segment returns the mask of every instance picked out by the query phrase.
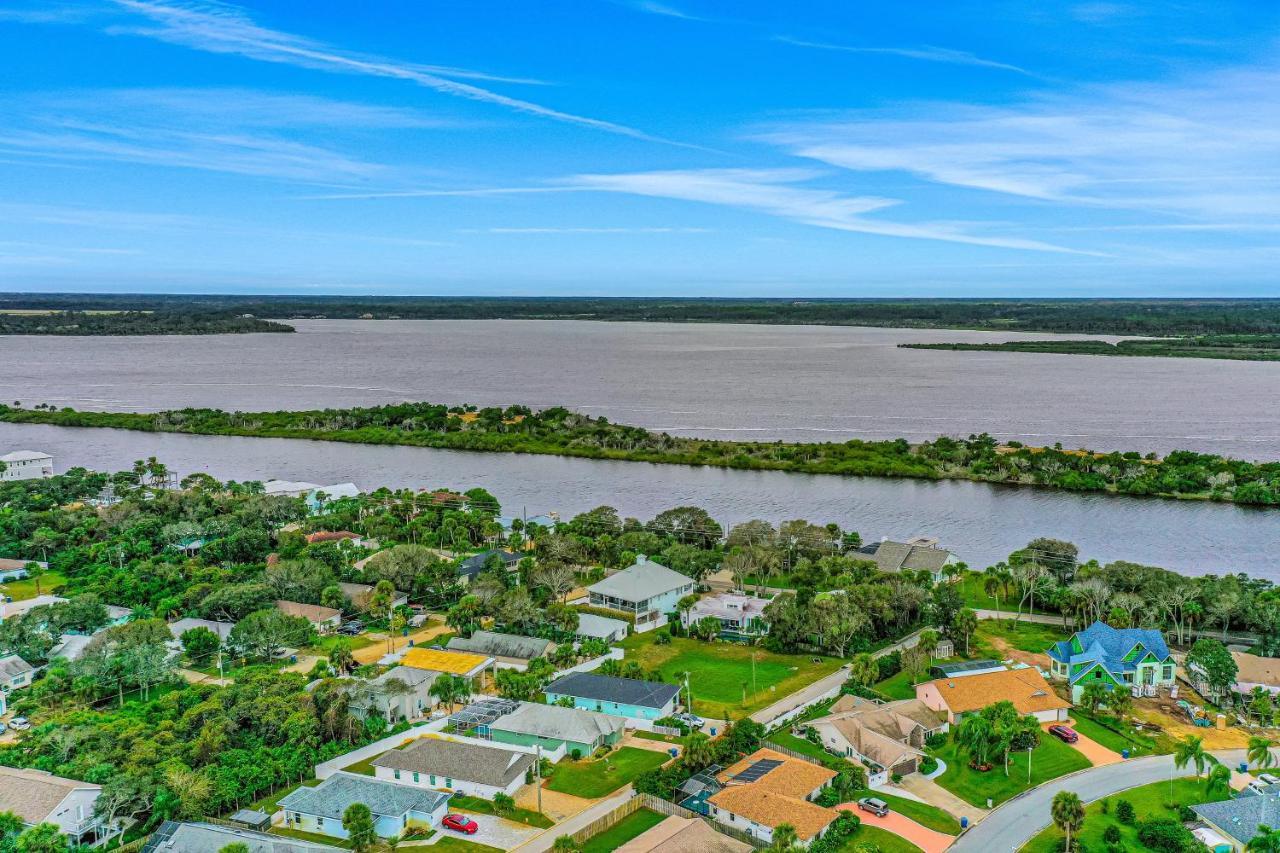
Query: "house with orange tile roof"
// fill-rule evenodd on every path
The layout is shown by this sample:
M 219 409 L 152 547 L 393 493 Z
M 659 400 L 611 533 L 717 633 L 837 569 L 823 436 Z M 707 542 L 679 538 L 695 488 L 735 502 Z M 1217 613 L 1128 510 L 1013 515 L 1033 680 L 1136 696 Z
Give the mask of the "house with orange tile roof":
M 819 806 L 812 801 L 837 775 L 834 771 L 763 747 L 729 767 L 717 777 L 723 788 L 708 799 L 709 815 L 715 821 L 744 832 L 767 843 L 772 843 L 774 830 L 784 823 L 795 829 L 798 842 L 805 846 L 821 836 L 839 815 L 835 810 Z
M 936 679 L 916 686 L 916 697 L 927 707 L 945 715 L 948 722 L 954 724 L 965 715 L 975 713 L 990 705 L 1003 701 L 1011 702 L 1019 714 L 1035 716 L 1040 722 L 1059 722 L 1067 719 L 1071 703 L 1060 697 L 1036 669 L 1028 667 L 961 677 Z

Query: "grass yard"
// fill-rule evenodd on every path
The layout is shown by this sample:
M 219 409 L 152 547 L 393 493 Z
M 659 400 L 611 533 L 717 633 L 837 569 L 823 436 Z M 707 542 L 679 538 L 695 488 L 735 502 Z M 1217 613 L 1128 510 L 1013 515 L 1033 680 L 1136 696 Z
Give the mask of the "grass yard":
M 883 789 L 861 793 L 857 796 L 872 796 L 883 800 L 895 811 L 931 829 L 950 835 L 959 835 L 961 829 L 958 819 L 942 809 L 932 805 L 886 793 Z
M 375 641 L 363 635 L 358 635 L 353 637 L 339 634 L 331 634 L 318 637 L 315 643 L 301 650 L 302 653 L 325 657 L 329 655 L 334 647 L 341 641 L 345 641 L 349 644 L 352 651 L 364 648 L 373 645 Z
M 857 831 L 846 840 L 845 844 L 840 847 L 838 853 L 849 853 L 858 849 L 859 845 L 873 844 L 880 853 L 922 853 L 920 848 L 906 840 L 896 835 L 878 827 L 866 824 L 862 824 Z
M 980 772 L 969 767 L 967 752 L 951 741 L 933 753 L 947 764 L 947 771 L 934 781 L 968 803 L 985 808 L 988 797 L 997 805 L 1021 792 L 1063 775 L 1093 766 L 1080 752 L 1049 735 L 1042 735 L 1040 744 L 1031 754 L 1031 786 L 1027 784 L 1028 774 L 1027 765 L 1028 757 L 1025 751 L 1016 752 L 1010 756 L 1009 776 L 1005 776 L 1003 765 L 998 765 L 988 772 Z
M 827 752 L 824 748 L 804 738 L 792 734 L 788 731 L 780 731 L 768 736 L 765 744 L 766 748 L 770 742 L 786 748 L 820 760 L 824 760 L 837 757 Z
M 1131 757 L 1173 752 L 1174 745 L 1169 737 L 1157 738 L 1145 733 L 1136 731 L 1127 723 L 1121 723 L 1115 716 L 1107 716 L 1097 719 L 1088 717 L 1079 709 L 1074 709 L 1072 728 L 1083 735 L 1118 753 L 1129 748 Z
M 612 752 L 603 759 L 592 761 L 576 761 L 565 759 L 555 766 L 554 772 L 544 785 L 550 790 L 591 799 L 605 796 L 633 780 L 642 773 L 660 766 L 671 758 L 666 754 L 632 747 L 623 747 Z
M 462 811 L 492 815 L 496 814 L 494 803 L 490 800 L 468 795 L 455 794 L 450 800 L 450 808 Z M 504 817 L 508 820 L 539 828 L 549 828 L 554 825 L 553 821 L 545 815 L 529 809 L 515 807 L 512 812 Z
M 274 826 L 268 831 L 272 834 L 346 849 L 353 849 L 350 842 L 330 836 L 296 830 L 279 826 Z
M 1138 840 L 1136 827 L 1123 825 L 1115 817 L 1116 804 L 1121 800 L 1128 800 L 1134 807 L 1138 821 L 1158 817 L 1178 817 L 1176 809 L 1169 807 L 1171 786 L 1167 780 L 1121 792 L 1106 799 L 1109 814 L 1102 814 L 1102 801 L 1087 805 L 1084 824 L 1077 836 L 1084 850 L 1102 850 L 1107 848 L 1102 836 L 1109 824 L 1119 827 L 1122 837 L 1120 843 L 1121 849 L 1136 850 L 1146 849 Z M 1172 787 L 1173 800 L 1176 804 L 1189 806 L 1224 798 L 1220 796 L 1207 797 L 1205 782 L 1182 778 L 1175 780 Z M 1049 826 L 1035 837 L 1022 848 L 1022 853 L 1055 853 L 1061 849 L 1063 834 L 1055 826 Z M 1047 813 L 1044 820 L 1050 820 Z
M 843 661 L 831 657 L 777 654 L 762 649 L 726 642 L 708 643 L 693 639 L 675 637 L 666 645 L 657 645 L 654 632 L 633 635 L 622 642 L 628 660 L 636 660 L 644 669 L 659 670 L 666 681 L 677 682 L 676 673 L 688 672 L 696 712 L 704 716 L 719 719 L 735 717 L 761 709 L 839 668 Z
M 682 746 L 686 738 L 639 729 L 632 732 L 632 736 L 640 739 L 666 743 L 671 745 Z
M 912 699 L 916 697 L 915 687 L 910 675 L 905 671 L 901 671 L 889 678 L 874 685 L 874 690 L 893 700 Z M 923 680 L 930 680 L 927 673 L 923 676 Z
M 503 853 L 502 849 L 470 841 L 451 835 L 445 835 L 427 849 L 444 853 Z
M 269 794 L 253 802 L 249 808 L 271 814 L 279 810 L 278 803 L 283 797 L 300 787 L 314 787 L 320 784 L 319 778 L 305 781 L 300 785 L 283 787 L 273 794 Z
M 1008 656 L 1000 651 L 1001 644 L 1023 652 L 1038 654 L 1044 654 L 1053 643 L 1067 637 L 1059 624 L 1048 625 L 1039 623 L 1023 622 L 1015 623 L 1003 620 L 981 620 L 970 644 L 970 657 L 1002 659 Z
M 65 584 L 66 580 L 63 575 L 55 571 L 45 571 L 37 578 L 26 578 L 0 584 L 0 595 L 11 597 L 15 602 L 33 598 L 39 594 L 50 594 L 57 588 Z
M 648 809 L 640 809 L 626 817 L 610 828 L 589 839 L 581 848 L 581 853 L 609 853 L 663 821 L 666 817 Z

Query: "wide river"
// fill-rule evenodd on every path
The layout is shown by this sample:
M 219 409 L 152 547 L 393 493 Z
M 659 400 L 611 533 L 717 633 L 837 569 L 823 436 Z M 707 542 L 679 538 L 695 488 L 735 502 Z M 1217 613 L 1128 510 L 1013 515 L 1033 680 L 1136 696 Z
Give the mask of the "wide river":
M 828 440 L 989 432 L 1030 442 L 1162 452 L 1179 447 L 1256 458 L 1280 458 L 1280 407 L 1257 403 L 1280 398 L 1280 365 L 1248 362 L 902 350 L 897 342 L 1011 340 L 1019 335 L 894 329 L 516 321 L 315 321 L 296 322 L 299 334 L 128 338 L 0 337 L 0 399 L 112 410 L 152 410 L 195 405 L 248 410 L 377 404 L 407 400 L 568 406 L 631 424 L 702 436 Z M 964 483 L 936 483 L 751 472 L 314 442 L 187 436 L 0 425 L 0 449 L 35 448 L 55 454 L 58 467 L 122 468 L 139 458 L 155 455 L 180 472 L 205 471 L 224 479 L 299 479 L 325 483 L 353 480 L 360 485 L 486 487 L 510 510 L 569 515 L 605 503 L 644 520 L 675 504 L 700 504 L 725 524 L 753 518 L 834 521 L 869 538 L 931 535 L 980 568 L 1040 535 L 1072 539 L 1087 557 L 1147 562 L 1191 573 L 1242 571 L 1279 581 L 1280 512 L 1208 504 L 1086 496 Z

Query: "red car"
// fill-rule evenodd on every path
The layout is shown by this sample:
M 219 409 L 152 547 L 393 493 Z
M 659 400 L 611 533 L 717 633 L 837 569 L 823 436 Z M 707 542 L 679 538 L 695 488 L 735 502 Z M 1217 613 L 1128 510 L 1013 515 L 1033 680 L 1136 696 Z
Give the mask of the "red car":
M 472 819 L 460 814 L 448 814 L 442 821 L 443 826 L 450 829 L 470 835 L 475 834 L 478 830 L 478 823 Z
M 1066 726 L 1058 724 L 1048 727 L 1048 732 L 1066 743 L 1076 743 L 1079 739 L 1079 735 L 1072 729 Z

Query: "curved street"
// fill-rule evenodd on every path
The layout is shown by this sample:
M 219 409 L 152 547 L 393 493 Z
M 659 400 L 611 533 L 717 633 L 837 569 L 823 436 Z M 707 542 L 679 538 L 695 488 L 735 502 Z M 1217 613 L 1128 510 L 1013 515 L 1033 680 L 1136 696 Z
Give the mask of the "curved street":
M 1172 755 L 1160 755 L 1126 761 L 1085 770 L 1050 781 L 1007 802 L 995 809 L 958 839 L 949 849 L 955 853 L 1013 853 L 1050 824 L 1050 803 L 1058 791 L 1075 791 L 1086 804 L 1131 788 L 1169 779 L 1171 774 L 1178 777 L 1194 775 L 1194 770 L 1189 766 L 1180 770 L 1175 769 Z M 1245 750 L 1218 750 L 1211 754 L 1232 769 L 1245 758 Z

